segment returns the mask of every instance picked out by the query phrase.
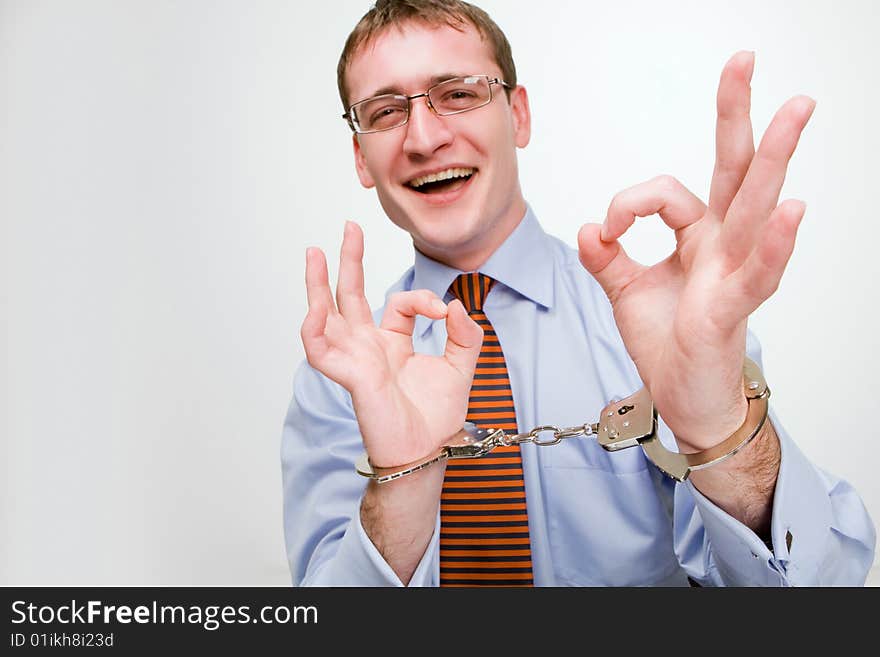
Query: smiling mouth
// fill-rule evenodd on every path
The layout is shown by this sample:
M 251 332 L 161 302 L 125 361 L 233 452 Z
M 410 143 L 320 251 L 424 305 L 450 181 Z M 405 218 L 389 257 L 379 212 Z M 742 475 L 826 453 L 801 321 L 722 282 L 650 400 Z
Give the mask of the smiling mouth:
M 409 188 L 419 193 L 426 194 L 437 194 L 454 191 L 464 186 L 477 171 L 473 168 L 452 168 L 437 173 L 424 176 L 408 181 L 405 185 Z

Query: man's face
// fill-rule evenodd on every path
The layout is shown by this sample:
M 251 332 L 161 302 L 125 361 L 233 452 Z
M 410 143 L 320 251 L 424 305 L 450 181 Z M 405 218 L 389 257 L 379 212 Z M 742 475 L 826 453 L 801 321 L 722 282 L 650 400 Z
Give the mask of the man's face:
M 355 161 L 360 181 L 367 188 L 375 186 L 381 203 L 390 220 L 411 234 L 417 248 L 430 257 L 465 270 L 479 267 L 510 233 L 526 211 L 518 180 L 516 148 L 527 145 L 530 133 L 529 109 L 525 89 L 518 87 L 509 100 L 501 85 L 492 85 L 493 98 L 489 105 L 456 115 L 438 116 L 427 107 L 425 98 L 413 99 L 408 124 L 389 131 L 354 136 Z M 460 31 L 447 26 L 433 27 L 411 22 L 401 30 L 390 28 L 357 52 L 347 72 L 349 95 L 353 103 L 380 93 L 420 94 L 438 82 L 452 77 L 483 74 L 501 78 L 502 74 L 488 46 L 473 27 Z M 455 176 L 447 181 L 418 186 L 426 175 L 444 172 Z

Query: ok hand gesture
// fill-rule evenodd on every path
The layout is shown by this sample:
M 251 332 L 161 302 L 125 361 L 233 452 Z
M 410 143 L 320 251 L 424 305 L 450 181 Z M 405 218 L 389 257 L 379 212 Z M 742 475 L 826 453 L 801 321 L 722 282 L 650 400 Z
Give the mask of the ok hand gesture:
M 364 294 L 363 235 L 359 226 L 350 222 L 345 227 L 335 301 L 331 294 L 325 257 L 319 249 L 311 248 L 307 251 L 306 280 L 309 310 L 300 331 L 309 364 L 350 392 L 366 450 L 373 464 L 382 467 L 402 465 L 424 457 L 441 446 L 444 441 L 460 429 L 465 420 L 468 396 L 482 341 L 482 329 L 470 319 L 460 301 L 455 300 L 447 305 L 429 290 L 401 292 L 389 297 L 380 326 L 376 326 Z M 445 318 L 448 336 L 443 357 L 414 354 L 412 340 L 415 317 L 420 314 L 435 320 Z
M 580 260 L 608 294 L 622 338 L 658 410 L 686 451 L 702 450 L 720 442 L 740 426 L 746 414 L 742 374 L 748 316 L 776 290 L 794 246 L 797 229 L 806 209 L 800 200 L 777 203 L 789 161 L 816 103 L 803 95 L 787 101 L 771 121 L 755 153 L 750 118 L 750 82 L 754 64 L 753 53 L 741 52 L 732 57 L 722 72 L 717 98 L 716 159 L 708 207 L 673 179 L 665 176 L 625 191 L 614 198 L 603 226 L 586 224 L 578 234 Z M 618 240 L 638 217 L 656 213 L 675 231 L 676 249 L 668 258 L 648 268 L 629 259 Z

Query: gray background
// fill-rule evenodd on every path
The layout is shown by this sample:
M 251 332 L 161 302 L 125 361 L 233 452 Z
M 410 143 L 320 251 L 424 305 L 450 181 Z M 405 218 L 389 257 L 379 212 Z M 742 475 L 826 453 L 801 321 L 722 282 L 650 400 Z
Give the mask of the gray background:
M 374 305 L 412 259 L 408 237 L 384 219 L 373 192 L 359 188 L 352 164 L 350 138 L 335 91 L 335 65 L 345 37 L 369 4 L 362 0 L 329 3 L 118 1 L 45 2 L 0 2 L 0 211 L 5 275 L 1 311 L 6 342 L 3 405 L 2 584 L 149 584 L 265 585 L 289 583 L 282 536 L 279 441 L 293 373 L 303 354 L 298 332 L 305 310 L 304 247 L 317 244 L 330 253 L 332 277 L 344 220 L 356 219 L 366 230 L 368 297 Z M 798 92 L 819 100 L 782 192 L 809 204 L 797 247 L 780 290 L 750 321 L 765 346 L 765 371 L 780 418 L 811 459 L 856 484 L 875 519 L 880 518 L 874 424 L 878 356 L 876 191 L 880 134 L 876 121 L 879 10 L 874 2 L 559 2 L 482 2 L 507 33 L 533 106 L 533 143 L 520 154 L 523 189 L 548 231 L 572 243 L 582 222 L 601 219 L 614 192 L 658 174 L 670 172 L 706 199 L 714 152 L 714 96 L 720 70 L 738 49 L 756 50 L 752 116 L 758 138 L 781 103 Z M 624 243 L 642 261 L 657 261 L 672 247 L 671 234 L 655 218 L 642 220 Z

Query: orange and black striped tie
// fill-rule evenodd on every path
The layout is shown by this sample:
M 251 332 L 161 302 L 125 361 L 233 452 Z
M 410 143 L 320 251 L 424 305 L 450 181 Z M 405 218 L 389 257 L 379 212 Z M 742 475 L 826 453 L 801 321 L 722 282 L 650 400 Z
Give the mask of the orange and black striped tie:
M 533 586 L 532 566 L 520 445 L 497 448 L 485 457 L 448 461 L 441 497 L 440 586 Z M 506 433 L 516 433 L 517 426 L 511 387 L 503 353 L 498 337 L 483 310 L 483 303 L 494 282 L 493 278 L 477 273 L 459 275 L 450 288 L 451 293 L 462 302 L 470 317 L 484 329 L 484 337 L 470 394 L 466 419 L 480 427 L 504 429 Z

